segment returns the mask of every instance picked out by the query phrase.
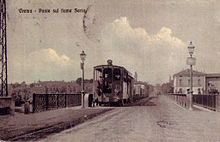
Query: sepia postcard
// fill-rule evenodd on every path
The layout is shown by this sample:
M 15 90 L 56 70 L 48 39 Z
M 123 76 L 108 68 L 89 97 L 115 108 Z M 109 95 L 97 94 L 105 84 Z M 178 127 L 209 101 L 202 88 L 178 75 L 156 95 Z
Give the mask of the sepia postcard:
M 1 71 L 0 78 L 1 84 L 0 91 L 0 142 L 5 141 L 79 142 L 134 142 L 220 142 L 220 37 L 220 1 L 215 0 L 76 0 L 0 0 L 0 45 Z

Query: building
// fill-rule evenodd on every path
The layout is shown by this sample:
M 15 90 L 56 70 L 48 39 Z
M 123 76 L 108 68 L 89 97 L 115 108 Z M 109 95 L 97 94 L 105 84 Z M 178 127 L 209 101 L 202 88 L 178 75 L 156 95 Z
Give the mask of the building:
M 190 69 L 185 69 L 187 70 L 184 70 L 180 72 L 173 75 L 174 83 L 174 93 L 178 93 L 187 94 L 190 89 Z M 193 69 L 193 94 L 203 94 L 205 92 L 206 84 L 206 74 L 202 72 L 194 71 Z
M 141 96 L 145 96 L 145 90 L 146 88 L 144 84 L 138 83 L 137 82 L 134 84 L 134 88 L 135 94 L 133 95 Z
M 220 74 L 218 73 L 214 73 L 210 74 L 207 74 L 206 77 L 206 82 L 205 86 L 206 86 L 205 92 L 208 94 L 219 94 L 220 88 Z

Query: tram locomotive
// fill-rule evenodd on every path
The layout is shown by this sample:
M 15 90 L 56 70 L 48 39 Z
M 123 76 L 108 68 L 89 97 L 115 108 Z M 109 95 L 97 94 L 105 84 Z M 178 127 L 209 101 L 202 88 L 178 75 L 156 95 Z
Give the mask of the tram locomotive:
M 94 94 L 93 98 L 100 104 L 111 104 L 109 105 L 116 104 L 122 105 L 131 101 L 132 101 L 134 92 L 133 90 L 134 84 L 134 78 L 133 78 L 131 73 L 121 66 L 112 65 L 112 60 L 108 60 L 107 63 L 109 64 L 105 65 L 99 65 L 94 67 L 93 76 L 93 90 Z

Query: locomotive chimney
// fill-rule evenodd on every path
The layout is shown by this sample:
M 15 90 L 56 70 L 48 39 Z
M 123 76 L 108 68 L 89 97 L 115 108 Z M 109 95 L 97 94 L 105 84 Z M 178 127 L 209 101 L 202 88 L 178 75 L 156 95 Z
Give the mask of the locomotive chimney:
M 107 59 L 107 64 L 110 65 L 112 65 L 112 60 L 110 58 L 108 61 Z

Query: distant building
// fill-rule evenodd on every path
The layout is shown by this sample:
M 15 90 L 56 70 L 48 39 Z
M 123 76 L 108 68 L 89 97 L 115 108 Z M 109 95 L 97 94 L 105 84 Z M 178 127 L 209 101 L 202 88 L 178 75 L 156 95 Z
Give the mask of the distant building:
M 207 74 L 206 77 L 206 82 L 205 86 L 206 86 L 205 92 L 208 94 L 219 94 L 220 88 L 220 73 L 210 73 L 212 74 Z
M 174 93 L 180 93 L 187 94 L 190 89 L 190 69 L 185 69 L 187 70 L 184 70 L 180 72 L 173 75 L 174 83 Z M 205 92 L 206 84 L 206 74 L 202 72 L 194 71 L 193 69 L 193 94 L 203 94 Z
M 134 90 L 134 95 L 143 96 L 145 95 L 145 92 L 146 88 L 144 84 L 143 83 L 143 82 L 136 81 L 138 80 L 138 76 L 137 72 L 135 72 L 134 79 L 134 88 L 133 92 Z
M 135 93 L 134 95 L 143 96 L 145 95 L 145 90 L 146 88 L 144 84 L 136 82 L 134 85 L 134 89 Z

